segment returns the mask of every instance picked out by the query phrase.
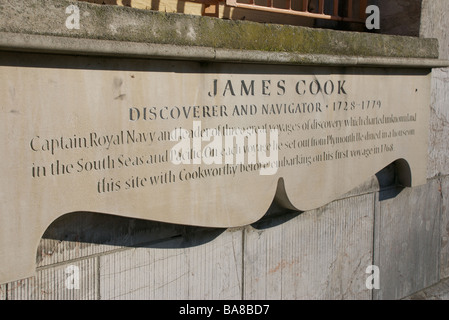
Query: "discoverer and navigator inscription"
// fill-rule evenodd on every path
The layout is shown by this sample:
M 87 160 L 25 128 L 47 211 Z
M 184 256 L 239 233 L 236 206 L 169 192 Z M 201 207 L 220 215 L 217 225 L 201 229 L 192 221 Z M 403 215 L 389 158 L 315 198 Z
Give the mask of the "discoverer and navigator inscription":
M 27 55 L 10 55 L 4 52 L 0 74 L 0 95 L 2 99 L 2 165 L 0 232 L 0 259 L 17 265 L 21 259 L 8 247 L 15 238 L 26 244 L 23 253 L 33 257 L 40 237 L 51 222 L 67 212 L 91 211 L 180 224 L 216 227 L 242 226 L 256 221 L 262 217 L 275 197 L 286 206 L 299 210 L 308 210 L 322 206 L 355 187 L 392 162 L 400 160 L 405 184 L 416 185 L 425 182 L 426 172 L 429 90 L 429 71 L 373 68 L 348 68 L 231 64 L 164 61 L 76 58 L 67 66 L 59 59 L 56 66 L 39 56 L 29 54 L 29 63 L 25 63 Z M 9 279 L 15 271 L 2 267 L 0 279 Z

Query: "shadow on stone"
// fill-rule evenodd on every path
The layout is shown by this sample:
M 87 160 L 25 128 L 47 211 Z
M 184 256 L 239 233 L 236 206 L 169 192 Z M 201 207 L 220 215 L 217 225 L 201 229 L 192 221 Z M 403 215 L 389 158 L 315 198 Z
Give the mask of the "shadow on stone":
M 41 238 L 63 241 L 81 242 L 107 245 L 131 247 L 172 248 L 184 248 L 197 246 L 211 241 L 217 237 L 227 229 L 219 228 L 210 228 L 189 226 L 158 222 L 90 212 L 74 212 L 62 216 L 54 221 L 47 229 Z
M 250 225 L 256 229 L 265 229 L 277 226 L 286 222 L 294 218 L 303 212 L 298 210 L 293 206 L 288 198 L 285 188 L 284 182 L 283 178 L 279 178 L 275 196 L 273 201 L 268 210 L 262 218 L 256 222 Z
M 411 171 L 409 165 L 405 159 L 399 159 L 386 167 L 380 171 L 375 175 L 378 180 L 379 186 L 379 201 L 382 201 L 394 198 L 402 192 L 405 188 L 411 186 Z
M 270 207 L 266 214 L 259 220 L 251 225 L 253 228 L 261 230 L 271 228 L 285 223 L 303 213 L 303 211 L 294 210 L 287 208 L 283 207 L 279 202 L 275 200 Z
M 226 228 L 213 228 L 189 226 L 130 218 L 119 216 L 90 212 L 72 212 L 64 215 L 55 220 L 47 229 L 43 235 L 43 239 L 91 244 L 108 245 L 124 247 L 171 248 L 185 248 L 198 246 L 212 241 L 224 232 Z M 398 160 L 384 168 L 376 174 L 379 186 L 379 200 L 381 201 L 393 198 L 400 194 L 405 187 L 410 185 L 411 180 L 410 169 L 406 160 Z M 296 210 L 286 196 L 283 179 L 279 178 L 278 187 L 272 203 L 263 217 L 251 225 L 253 228 L 261 230 L 271 228 L 283 224 L 300 215 L 303 211 Z

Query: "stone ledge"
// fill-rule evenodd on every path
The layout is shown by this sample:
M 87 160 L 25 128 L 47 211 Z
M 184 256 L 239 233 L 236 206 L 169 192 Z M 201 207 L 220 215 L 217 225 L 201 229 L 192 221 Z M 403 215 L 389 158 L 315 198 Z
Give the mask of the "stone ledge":
M 122 41 L 75 38 L 55 36 L 0 32 L 0 50 L 7 51 L 36 52 L 45 53 L 79 55 L 158 59 L 190 60 L 205 61 L 251 63 L 299 65 L 341 66 L 350 67 L 374 67 L 433 68 L 449 66 L 449 61 L 429 58 L 377 57 L 369 56 L 364 57 L 316 54 L 303 54 L 291 52 L 279 52 L 248 50 L 240 50 L 219 48 L 149 43 Z
M 325 61 L 328 56 L 359 57 L 379 57 L 431 59 L 438 59 L 438 41 L 434 39 L 384 35 L 368 33 L 350 32 L 271 24 L 266 24 L 244 21 L 234 21 L 181 14 L 172 14 L 117 6 L 99 5 L 82 2 L 75 3 L 80 9 L 80 30 L 70 30 L 64 24 L 69 15 L 65 11 L 66 7 L 75 2 L 65 0 L 26 0 L 19 2 L 12 0 L 0 0 L 0 32 L 20 34 L 29 34 L 88 39 L 107 40 L 122 42 L 205 48 L 258 51 L 269 53 L 289 53 L 298 55 L 296 63 L 305 59 L 300 55 L 312 55 L 319 57 L 310 59 Z M 100 42 L 98 46 L 107 49 L 107 42 Z M 223 51 L 222 56 L 230 55 Z

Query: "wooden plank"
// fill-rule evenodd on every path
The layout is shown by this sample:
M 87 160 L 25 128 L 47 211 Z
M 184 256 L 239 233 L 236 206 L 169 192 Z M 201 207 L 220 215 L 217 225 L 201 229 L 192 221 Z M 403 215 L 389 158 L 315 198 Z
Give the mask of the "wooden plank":
M 301 16 L 306 17 L 312 18 L 316 18 L 328 20 L 335 20 L 336 17 L 329 15 L 307 12 L 291 10 L 284 9 L 280 8 L 260 6 L 250 5 L 241 3 L 237 3 L 235 6 L 239 8 L 250 9 L 261 11 L 277 13 L 281 13 L 289 15 Z

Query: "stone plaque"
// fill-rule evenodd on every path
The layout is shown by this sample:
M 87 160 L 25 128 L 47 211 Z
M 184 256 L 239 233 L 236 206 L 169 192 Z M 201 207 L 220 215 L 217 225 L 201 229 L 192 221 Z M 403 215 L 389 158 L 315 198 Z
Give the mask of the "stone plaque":
M 354 68 L 232 64 L 114 59 L 2 53 L 0 67 L 1 125 L 2 135 L 0 242 L 0 283 L 33 274 L 36 248 L 43 233 L 52 222 L 63 214 L 80 211 L 90 211 L 181 224 L 214 227 L 232 227 L 250 224 L 263 216 L 276 196 L 285 206 L 301 210 L 309 210 L 326 204 L 365 181 L 390 163 L 398 161 L 404 185 L 425 184 L 430 96 L 430 70 L 410 69 Z

